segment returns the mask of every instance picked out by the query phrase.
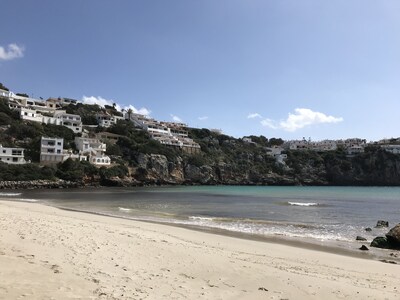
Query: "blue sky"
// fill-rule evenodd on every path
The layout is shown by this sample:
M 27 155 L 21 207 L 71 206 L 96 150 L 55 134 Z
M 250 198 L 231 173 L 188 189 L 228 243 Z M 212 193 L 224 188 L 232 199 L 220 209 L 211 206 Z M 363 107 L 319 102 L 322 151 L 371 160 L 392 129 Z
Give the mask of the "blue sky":
M 36 97 L 68 97 L 80 100 L 116 102 L 123 107 L 131 105 L 159 120 L 173 120 L 178 118 L 192 126 L 222 129 L 224 133 L 238 137 L 251 134 L 288 139 L 312 138 L 313 140 L 361 137 L 371 140 L 400 136 L 400 1 L 339 0 L 335 1 L 263 0 L 143 1 L 125 1 L 79 0 L 63 1 L 4 0 L 2 4 L 2 25 L 0 29 L 0 81 L 15 92 L 25 92 Z

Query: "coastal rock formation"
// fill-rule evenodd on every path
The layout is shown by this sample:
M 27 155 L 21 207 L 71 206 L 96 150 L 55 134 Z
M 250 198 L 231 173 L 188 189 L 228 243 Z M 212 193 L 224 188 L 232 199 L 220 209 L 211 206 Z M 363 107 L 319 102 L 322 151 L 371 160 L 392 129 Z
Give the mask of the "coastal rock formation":
M 371 247 L 384 248 L 388 249 L 399 250 L 400 248 L 400 223 L 395 226 L 387 233 L 385 237 L 380 236 L 375 238 L 371 243 Z
M 395 247 L 398 248 L 400 248 L 400 223 L 399 223 L 389 231 L 386 235 L 386 237 L 389 243 Z
M 357 236 L 356 239 L 358 241 L 367 241 L 367 239 L 363 237 L 359 236 Z

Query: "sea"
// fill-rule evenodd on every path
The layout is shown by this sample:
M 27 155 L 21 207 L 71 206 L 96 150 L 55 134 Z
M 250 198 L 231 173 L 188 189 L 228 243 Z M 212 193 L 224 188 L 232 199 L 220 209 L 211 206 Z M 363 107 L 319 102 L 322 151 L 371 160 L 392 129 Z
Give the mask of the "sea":
M 60 208 L 128 219 L 161 223 L 218 233 L 236 235 L 251 238 L 278 238 L 300 240 L 318 244 L 337 242 L 354 247 L 355 236 L 363 236 L 369 241 L 379 235 L 383 235 L 389 230 L 385 228 L 374 228 L 378 220 L 388 221 L 391 227 L 400 222 L 400 187 L 332 187 L 274 186 L 180 186 L 175 187 L 99 188 L 75 189 L 6 191 L 0 192 L 0 199 L 12 199 L 16 201 L 37 202 Z M 373 229 L 369 232 L 364 229 L 368 227 Z

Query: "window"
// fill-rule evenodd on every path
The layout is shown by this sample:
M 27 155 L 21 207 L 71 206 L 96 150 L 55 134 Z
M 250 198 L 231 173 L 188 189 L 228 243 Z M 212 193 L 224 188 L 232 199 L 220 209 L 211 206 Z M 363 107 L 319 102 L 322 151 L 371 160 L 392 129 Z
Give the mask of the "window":
M 57 145 L 61 146 L 61 142 L 57 142 Z
M 62 151 L 58 149 L 57 152 L 57 154 L 60 154 L 61 152 Z
M 3 150 L 4 155 L 6 152 L 6 150 Z
M 18 158 L 13 158 L 13 162 L 18 162 Z

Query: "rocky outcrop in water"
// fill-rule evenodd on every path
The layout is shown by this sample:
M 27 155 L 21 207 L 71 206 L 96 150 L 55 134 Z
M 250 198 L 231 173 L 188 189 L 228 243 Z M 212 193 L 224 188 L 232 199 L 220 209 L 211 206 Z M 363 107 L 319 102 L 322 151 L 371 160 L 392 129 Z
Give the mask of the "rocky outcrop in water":
M 400 250 L 400 223 L 399 223 L 391 229 L 390 230 L 384 237 L 382 236 L 376 237 L 371 243 L 371 247 L 383 248 L 387 249 Z
M 400 223 L 399 223 L 389 231 L 386 235 L 386 237 L 389 243 L 399 249 L 400 249 Z

